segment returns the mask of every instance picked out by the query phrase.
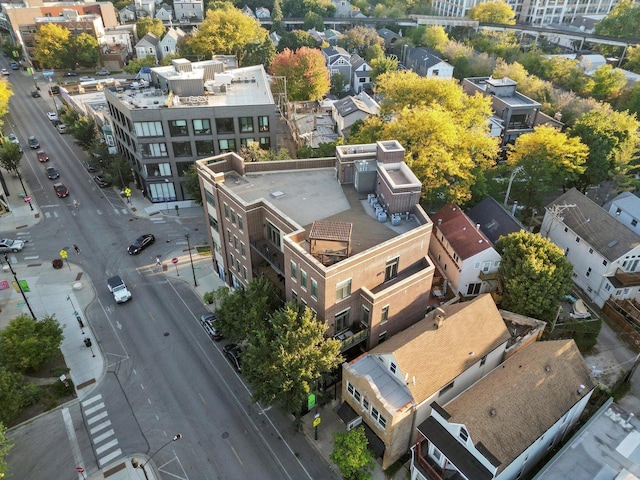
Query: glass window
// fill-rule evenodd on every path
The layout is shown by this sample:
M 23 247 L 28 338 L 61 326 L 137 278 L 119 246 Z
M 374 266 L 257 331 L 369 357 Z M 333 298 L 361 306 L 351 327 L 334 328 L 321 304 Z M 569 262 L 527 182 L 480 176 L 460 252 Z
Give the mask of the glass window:
M 297 265 L 295 262 L 291 261 L 290 263 L 291 267 L 291 278 L 295 280 L 297 280 Z
M 213 140 L 201 140 L 195 142 L 196 146 L 196 152 L 198 156 L 205 156 L 212 155 L 215 153 Z
M 176 167 L 177 175 L 181 177 L 185 177 L 187 172 L 194 163 L 190 161 L 188 162 L 176 162 Z
M 192 122 L 195 135 L 200 135 L 211 134 L 211 127 L 209 119 L 194 119 Z
M 234 118 L 218 118 L 214 121 L 216 121 L 216 128 L 218 134 L 235 134 L 234 122 Z
M 210 215 L 208 217 L 211 228 L 216 232 L 220 231 L 219 230 L 218 220 Z
M 266 150 L 270 149 L 271 145 L 271 141 L 270 137 L 260 137 L 260 148 Z
M 292 302 L 296 304 L 298 303 L 298 296 L 296 291 L 292 290 L 291 293 Z
M 226 219 L 229 219 L 229 207 L 225 202 L 224 204 L 224 214 Z
M 248 272 L 247 267 L 243 267 L 243 275 L 245 282 L 248 278 Z
M 385 277 L 385 281 L 388 281 L 397 277 L 398 272 L 398 268 L 399 258 L 397 257 L 393 259 L 386 262 Z
M 134 122 L 134 131 L 136 136 L 141 137 L 145 137 L 164 136 L 164 134 L 161 122 Z
M 269 117 L 267 116 L 259 116 L 258 119 L 259 127 L 259 131 L 262 132 L 268 132 L 269 130 Z
M 227 236 L 229 244 L 232 245 L 232 235 L 230 230 L 228 228 L 227 231 Z
M 242 216 L 238 215 L 237 217 L 238 223 L 238 229 L 241 231 L 243 231 L 243 220 Z
M 154 183 L 148 183 L 149 189 L 147 193 L 148 197 L 154 202 L 158 202 L 175 201 L 176 199 L 175 187 L 173 183 L 167 182 L 158 182 Z
M 216 203 L 215 200 L 213 193 L 205 189 L 205 196 L 208 204 L 212 205 L 215 208 Z
M 305 291 L 307 287 L 307 275 L 306 271 L 302 270 L 301 269 L 300 276 L 300 280 L 301 286 Z
M 170 132 L 172 136 L 185 136 L 189 134 L 186 120 L 171 120 L 169 122 Z
M 188 142 L 173 142 L 174 156 L 177 157 L 192 156 L 191 143 L 187 141 Z
M 235 210 L 231 209 L 231 221 L 234 226 L 236 225 L 236 215 Z
M 255 143 L 255 138 L 242 138 L 241 141 L 241 146 L 247 146 L 251 144 L 251 143 Z
M 241 249 L 241 254 L 245 259 L 246 257 L 246 248 L 244 243 L 242 242 L 240 243 Z
M 336 287 L 336 301 L 340 301 L 350 296 L 351 292 L 351 279 L 338 283 Z
M 252 117 L 240 117 L 239 120 L 240 132 L 243 133 L 250 133 L 254 132 L 253 119 Z
M 141 173 L 146 177 L 151 176 L 172 176 L 171 168 L 169 163 L 147 163 L 142 165 Z
M 311 296 L 316 300 L 317 300 L 318 290 L 317 280 L 311 279 Z
M 389 310 L 389 306 L 384 306 L 381 311 L 381 319 L 380 323 L 383 324 L 387 322 L 388 320 Z
M 222 153 L 231 152 L 235 152 L 236 150 L 236 144 L 235 139 L 221 139 L 219 140 L 218 140 L 220 152 Z
M 348 328 L 349 326 L 350 313 L 350 309 L 341 312 L 335 315 L 335 324 L 334 326 L 336 334 Z
M 150 144 L 140 144 L 140 153 L 143 158 L 154 157 L 167 157 L 168 153 L 166 143 L 154 143 Z
M 361 324 L 368 327 L 369 326 L 370 316 L 370 309 L 362 304 L 361 315 Z

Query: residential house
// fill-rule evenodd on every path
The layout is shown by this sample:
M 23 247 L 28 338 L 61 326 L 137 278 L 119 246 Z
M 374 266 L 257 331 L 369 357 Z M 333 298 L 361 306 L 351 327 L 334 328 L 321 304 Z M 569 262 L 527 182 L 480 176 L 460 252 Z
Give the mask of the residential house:
M 263 19 L 269 19 L 271 18 L 271 14 L 269 9 L 265 7 L 257 7 L 255 13 L 255 15 L 258 20 Z
M 431 415 L 418 425 L 418 441 L 412 449 L 411 480 L 442 480 L 446 478 L 461 478 L 479 480 L 516 480 L 524 477 L 551 450 L 572 434 L 572 430 L 580 418 L 595 388 L 589 370 L 573 339 L 530 343 L 452 400 L 438 398 L 431 403 Z M 586 478 L 592 478 L 599 471 L 591 469 Z M 572 475 L 549 478 L 583 478 Z M 611 440 L 607 433 L 605 444 Z
M 524 226 L 499 203 L 493 197 L 487 196 L 485 199 L 466 211 L 466 214 L 473 223 L 480 226 L 480 230 L 494 246 L 500 237 L 524 230 Z
M 573 266 L 573 280 L 600 309 L 608 299 L 631 299 L 640 300 L 640 236 L 573 187 L 568 191 L 546 206 L 540 233 L 564 250 L 566 258 Z
M 636 439 L 640 438 L 640 420 L 631 412 L 627 411 L 610 398 L 601 408 L 582 425 L 580 429 L 533 478 L 533 480 L 579 479 L 594 478 L 600 472 L 605 472 L 612 478 L 640 478 L 640 464 Z
M 169 4 L 163 3 L 159 8 L 155 14 L 155 18 L 159 19 L 163 22 L 169 22 L 174 19 L 173 18 L 173 10 L 171 6 Z
M 242 13 L 249 17 L 254 18 L 256 18 L 256 16 L 252 9 L 247 5 L 245 4 L 243 8 L 242 9 Z
M 339 73 L 343 75 L 347 83 L 350 83 L 352 76 L 352 69 L 350 60 L 351 56 L 343 47 L 335 46 L 329 46 L 321 49 L 323 55 L 325 59 L 326 65 L 329 71 L 330 76 L 332 76 Z
M 358 94 L 364 91 L 365 87 L 371 86 L 371 75 L 372 69 L 365 60 L 356 54 L 350 56 L 351 72 L 351 76 L 349 80 L 351 90 Z
M 379 111 L 379 106 L 366 92 L 362 91 L 356 96 L 349 96 L 334 102 L 332 110 L 332 117 L 336 125 L 336 129 L 339 135 L 344 138 L 348 136 L 351 126 L 359 120 L 363 120 L 371 115 L 377 115 Z
M 188 23 L 198 23 L 202 21 L 204 17 L 204 11 L 203 0 L 174 0 L 173 4 L 174 14 L 177 21 Z
M 377 30 L 378 37 L 379 35 L 384 41 L 384 45 L 385 51 L 391 49 L 397 41 L 402 38 L 402 36 L 385 27 Z
M 401 62 L 407 68 L 412 70 L 420 76 L 431 77 L 435 77 L 450 80 L 453 78 L 453 73 L 454 67 L 450 64 L 444 61 L 437 56 L 435 52 L 429 50 L 423 47 L 412 47 L 405 45 L 402 50 Z
M 421 184 L 404 162 L 405 149 L 396 141 L 385 141 L 372 144 L 337 146 L 335 158 L 286 160 L 275 162 L 251 162 L 231 153 L 197 161 L 214 263 L 219 276 L 231 287 L 245 286 L 253 279 L 263 275 L 270 280 L 283 299 L 308 306 L 320 320 L 328 323 L 327 336 L 343 340 L 343 351 L 370 348 L 422 318 L 427 310 L 434 268 L 427 255 L 433 225 L 419 203 Z
M 323 33 L 324 41 L 326 41 L 329 45 L 336 46 L 339 40 L 342 36 L 342 33 L 334 29 L 326 29 Z
M 136 57 L 140 59 L 144 58 L 147 56 L 154 56 L 158 62 L 162 57 L 162 53 L 160 44 L 160 40 L 154 33 L 148 32 L 135 46 Z
M 502 125 L 502 138 L 501 143 L 503 147 L 514 142 L 520 134 L 532 132 L 535 126 L 542 124 L 549 125 L 561 130 L 563 125 L 560 121 L 561 115 L 557 113 L 556 118 L 549 117 L 542 112 L 540 103 L 518 92 L 516 82 L 506 77 L 499 79 L 489 77 L 464 78 L 462 86 L 465 93 L 472 95 L 478 92 L 491 97 L 494 118 Z
M 501 259 L 493 244 L 482 231 L 479 225 L 475 223 L 454 203 L 447 203 L 433 216 L 434 226 L 432 239 L 429 249 L 429 255 L 436 264 L 441 274 L 445 276 L 446 284 L 445 288 L 451 288 L 458 294 L 464 296 L 473 296 L 492 291 L 496 289 L 495 278 Z M 441 295 L 445 292 L 438 289 L 435 295 Z
M 121 23 L 125 23 L 134 22 L 137 20 L 136 8 L 134 4 L 129 4 L 124 7 L 118 11 L 118 17 Z
M 505 322 L 490 295 L 482 295 L 471 301 L 440 307 L 418 322 L 352 361 L 343 364 L 342 393 L 343 404 L 338 414 L 347 422 L 348 430 L 363 422 L 371 442 L 382 457 L 382 468 L 386 469 L 410 449 L 418 437 L 415 427 L 429 418 L 432 403 L 436 401 L 443 404 L 454 398 L 490 372 L 502 362 L 510 335 Z
M 104 43 L 100 46 L 101 50 L 101 64 L 106 68 L 112 71 L 122 69 L 128 59 L 133 57 L 134 50 L 133 41 L 135 29 L 135 24 L 127 24 L 115 27 L 105 28 Z
M 269 37 L 276 48 L 278 47 L 279 41 L 280 41 L 282 37 L 276 32 L 270 32 L 269 35 Z
M 602 207 L 620 222 L 636 233 L 640 235 L 640 198 L 631 192 L 622 192 L 609 202 Z
M 354 6 L 347 0 L 332 0 L 333 5 L 336 7 L 335 17 L 353 17 L 357 15 L 355 14 L 360 14 L 360 9 Z
M 160 47 L 161 55 L 163 58 L 168 55 L 176 55 L 178 52 L 178 45 L 181 40 L 186 37 L 187 34 L 179 28 L 175 27 L 170 27 L 165 34 L 160 42 Z
M 134 0 L 134 5 L 135 5 L 138 18 L 143 17 L 155 18 L 156 5 L 155 0 Z

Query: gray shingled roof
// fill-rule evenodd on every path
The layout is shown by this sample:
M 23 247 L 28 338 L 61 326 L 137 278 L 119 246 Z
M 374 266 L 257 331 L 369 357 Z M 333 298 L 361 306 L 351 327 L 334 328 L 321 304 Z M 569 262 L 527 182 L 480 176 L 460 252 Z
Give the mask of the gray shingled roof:
M 481 230 L 494 245 L 495 245 L 500 236 L 505 236 L 509 234 L 523 230 L 522 224 L 512 216 L 492 197 L 487 197 L 479 203 L 466 212 L 467 216 L 475 223 L 480 225 Z
M 545 207 L 548 215 L 552 211 L 554 206 L 575 205 L 575 207 L 564 208 L 559 214 L 564 224 L 593 247 L 598 252 L 610 261 L 615 261 L 640 244 L 640 236 L 620 222 L 591 200 L 574 188 L 572 188 Z

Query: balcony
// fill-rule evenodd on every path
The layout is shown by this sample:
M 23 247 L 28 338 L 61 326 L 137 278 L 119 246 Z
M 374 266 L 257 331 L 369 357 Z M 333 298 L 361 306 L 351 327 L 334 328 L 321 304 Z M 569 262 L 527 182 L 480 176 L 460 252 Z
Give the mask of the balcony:
M 340 333 L 334 336 L 334 338 L 342 342 L 341 349 L 341 353 L 342 353 L 354 346 L 367 340 L 368 336 L 368 328 L 354 333 L 352 330 L 347 330 Z

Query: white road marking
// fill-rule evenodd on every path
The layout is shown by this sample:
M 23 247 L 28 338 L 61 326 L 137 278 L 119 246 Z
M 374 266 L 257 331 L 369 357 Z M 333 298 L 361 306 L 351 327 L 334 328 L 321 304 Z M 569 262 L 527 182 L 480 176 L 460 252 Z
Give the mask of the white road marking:
M 96 448 L 96 454 L 100 454 L 105 451 L 108 450 L 118 444 L 118 441 L 119 440 L 115 439 L 98 448 Z
M 121 455 L 122 455 L 122 451 L 118 448 L 117 450 L 102 458 L 98 459 L 98 464 L 99 462 L 100 467 Z
M 25 255 L 24 260 L 34 260 L 39 258 L 39 256 L 30 256 L 26 257 Z
M 81 404 L 83 407 L 86 407 L 91 404 L 96 402 L 97 401 L 102 399 L 102 398 L 101 394 L 98 394 L 88 399 L 83 401 Z
M 65 425 L 67 431 L 67 435 L 71 444 L 73 458 L 76 465 L 80 466 L 84 463 L 81 456 L 80 449 L 75 431 L 69 410 L 67 407 L 62 409 L 62 414 Z
M 105 404 L 101 402 L 101 403 L 98 404 L 92 407 L 85 410 L 85 415 L 88 416 L 89 416 L 96 412 L 105 408 Z
M 104 418 L 108 416 L 108 414 L 107 412 L 103 412 L 87 420 L 87 422 L 90 426 L 91 425 Z
M 98 432 L 111 425 L 110 419 L 90 429 L 90 434 L 92 435 Z
M 114 436 L 114 431 L 115 430 L 111 429 L 106 432 L 94 438 L 93 440 L 94 445 L 99 443 L 108 438 L 112 436 Z

